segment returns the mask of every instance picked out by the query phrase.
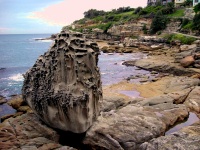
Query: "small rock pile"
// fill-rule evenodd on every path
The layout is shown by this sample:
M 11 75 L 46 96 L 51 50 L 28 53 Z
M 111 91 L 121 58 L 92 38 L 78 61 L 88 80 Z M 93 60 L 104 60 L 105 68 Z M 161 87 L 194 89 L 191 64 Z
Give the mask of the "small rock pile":
M 191 67 L 200 68 L 200 40 L 195 41 L 192 45 L 184 45 L 180 46 L 180 52 L 175 55 L 175 62 L 180 62 L 181 66 L 186 67 Z

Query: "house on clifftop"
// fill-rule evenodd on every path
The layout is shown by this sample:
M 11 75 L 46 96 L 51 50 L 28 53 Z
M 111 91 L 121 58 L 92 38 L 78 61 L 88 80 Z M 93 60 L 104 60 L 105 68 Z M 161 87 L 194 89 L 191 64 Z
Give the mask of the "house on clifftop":
M 147 3 L 148 6 L 154 6 L 158 3 L 163 4 L 161 5 L 166 5 L 167 3 L 174 2 L 174 0 L 148 0 Z
M 193 6 L 198 5 L 196 4 L 200 3 L 200 0 L 193 0 Z
M 182 5 L 180 4 L 182 4 L 186 1 L 184 0 L 175 0 L 175 6 L 178 7 Z
M 174 0 L 161 0 L 162 5 L 166 5 L 167 3 L 174 2 Z
M 155 6 L 158 1 L 159 0 L 148 0 L 147 3 L 148 6 Z

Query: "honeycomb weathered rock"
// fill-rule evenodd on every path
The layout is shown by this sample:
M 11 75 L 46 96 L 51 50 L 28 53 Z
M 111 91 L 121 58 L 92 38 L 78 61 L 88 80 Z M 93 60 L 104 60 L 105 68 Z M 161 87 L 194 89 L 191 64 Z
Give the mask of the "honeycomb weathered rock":
M 67 131 L 71 131 L 77 133 L 81 133 L 86 131 L 92 124 L 95 120 L 99 114 L 99 102 L 102 98 L 102 93 L 101 80 L 99 70 L 97 66 L 98 61 L 99 49 L 96 43 L 86 40 L 81 33 L 69 32 L 71 31 L 65 32 L 63 31 L 59 34 L 58 34 L 52 47 L 45 53 L 39 57 L 34 65 L 24 76 L 24 84 L 22 90 L 23 98 L 33 110 L 41 119 L 52 127 Z

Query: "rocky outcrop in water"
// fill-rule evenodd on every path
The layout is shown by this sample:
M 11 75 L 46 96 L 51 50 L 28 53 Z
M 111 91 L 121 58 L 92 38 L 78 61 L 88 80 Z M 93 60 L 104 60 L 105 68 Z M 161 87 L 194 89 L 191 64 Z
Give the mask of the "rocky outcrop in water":
M 43 55 L 39 57 L 34 65 L 24 76 L 24 84 L 22 90 L 23 98 L 38 116 L 45 122 L 52 127 L 67 131 L 71 131 L 77 133 L 81 133 L 86 131 L 92 124 L 96 119 L 99 114 L 99 102 L 102 98 L 102 94 L 100 74 L 97 65 L 98 61 L 99 49 L 96 43 L 86 40 L 81 33 L 69 32 L 64 32 L 64 31 L 57 35 L 54 43 L 50 49 Z

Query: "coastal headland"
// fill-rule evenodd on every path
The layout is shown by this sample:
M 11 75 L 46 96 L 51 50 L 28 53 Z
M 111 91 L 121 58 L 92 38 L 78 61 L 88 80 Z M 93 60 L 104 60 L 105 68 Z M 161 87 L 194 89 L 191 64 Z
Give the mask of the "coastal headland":
M 144 53 L 146 57 L 132 61 L 127 60 L 122 63 L 128 67 L 137 67 L 138 70 L 149 70 L 151 75 L 127 76 L 124 80 L 112 85 L 107 85 L 102 87 L 103 101 L 98 103 L 100 112 L 96 119 L 87 131 L 80 133 L 74 133 L 56 129 L 56 121 L 53 128 L 47 125 L 35 115 L 32 110 L 25 102 L 20 95 L 13 96 L 7 103 L 18 111 L 14 114 L 5 116 L 1 118 L 2 122 L 0 125 L 0 145 L 1 149 L 35 149 L 44 150 L 53 149 L 57 150 L 72 149 L 90 149 L 125 150 L 129 149 L 140 150 L 183 149 L 198 150 L 200 147 L 200 40 L 196 39 L 189 44 L 183 43 L 179 40 L 174 40 L 170 42 L 156 34 L 154 35 L 144 35 L 142 29 L 144 21 L 149 26 L 152 19 L 144 19 L 144 18 L 132 23 L 135 28 L 128 33 L 127 30 L 130 29 L 131 23 L 124 25 L 114 26 L 109 29 L 109 34 L 106 34 L 99 29 L 91 32 L 84 31 L 85 37 L 96 42 L 101 51 L 110 55 L 117 53 L 123 54 L 126 53 L 136 53 L 140 52 Z M 93 90 L 97 86 L 91 87 L 89 83 L 95 80 L 89 80 L 83 83 Z M 132 31 L 137 31 L 138 38 L 131 38 L 130 34 L 137 33 Z M 1 97 L 1 103 L 6 103 L 5 99 Z M 65 27 L 62 32 L 69 31 Z M 118 37 L 117 33 L 124 33 Z M 125 33 L 120 31 L 127 29 Z M 58 46 L 62 47 L 62 43 Z M 90 25 L 91 22 L 86 22 Z

